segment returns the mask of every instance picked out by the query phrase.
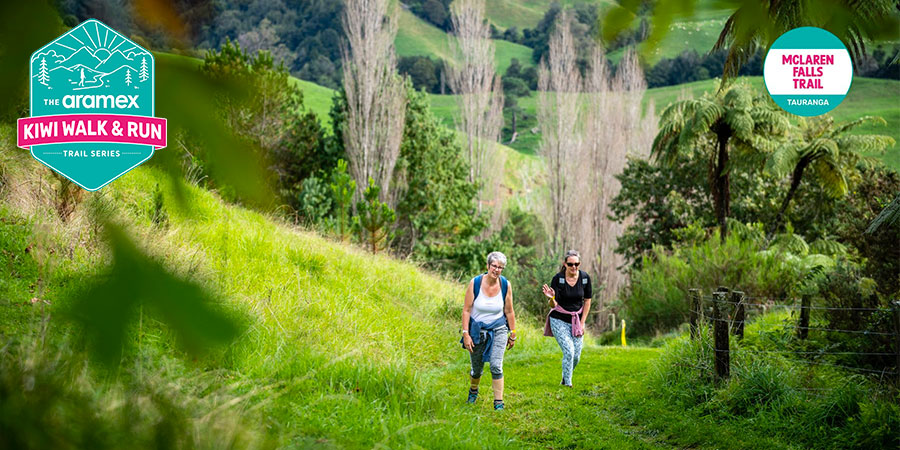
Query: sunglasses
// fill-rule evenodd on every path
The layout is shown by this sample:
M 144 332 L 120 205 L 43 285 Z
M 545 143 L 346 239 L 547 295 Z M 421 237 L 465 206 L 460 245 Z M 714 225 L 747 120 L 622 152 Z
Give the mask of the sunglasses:
M 569 267 L 578 267 L 580 264 L 580 262 L 573 263 L 567 262 L 566 261 L 566 265 Z

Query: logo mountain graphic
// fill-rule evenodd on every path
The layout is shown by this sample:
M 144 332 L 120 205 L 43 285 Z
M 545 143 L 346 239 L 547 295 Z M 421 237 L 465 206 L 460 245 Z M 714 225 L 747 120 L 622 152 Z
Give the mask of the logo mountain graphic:
M 32 58 L 31 64 L 33 76 L 41 76 L 42 70 L 49 76 L 50 83 L 41 83 L 48 89 L 53 89 L 53 85 L 61 83 L 71 86 L 79 90 L 112 90 L 126 89 L 130 91 L 140 91 L 146 84 L 147 77 L 140 76 L 142 61 L 153 57 L 150 53 L 115 32 L 109 33 L 100 26 L 98 21 L 87 21 L 40 50 Z M 126 82 L 126 75 L 132 73 L 130 82 Z

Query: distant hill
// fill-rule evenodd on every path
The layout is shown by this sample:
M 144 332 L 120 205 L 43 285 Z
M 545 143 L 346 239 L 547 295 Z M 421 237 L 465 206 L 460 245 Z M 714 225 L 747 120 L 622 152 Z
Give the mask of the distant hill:
M 408 11 L 401 9 L 399 19 L 399 28 L 395 43 L 396 52 L 400 56 L 427 56 L 436 57 L 446 60 L 452 59 L 448 34 L 418 17 Z M 495 67 L 498 73 L 503 74 L 513 58 L 518 59 L 524 66 L 533 65 L 531 54 L 532 50 L 525 46 L 501 40 L 495 40 Z

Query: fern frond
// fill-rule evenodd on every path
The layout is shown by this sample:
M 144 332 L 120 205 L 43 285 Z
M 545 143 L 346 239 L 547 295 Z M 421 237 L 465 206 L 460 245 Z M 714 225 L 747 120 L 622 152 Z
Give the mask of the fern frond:
M 866 231 L 867 234 L 873 234 L 883 227 L 889 227 L 900 221 L 900 193 L 899 193 L 888 206 L 875 218 Z

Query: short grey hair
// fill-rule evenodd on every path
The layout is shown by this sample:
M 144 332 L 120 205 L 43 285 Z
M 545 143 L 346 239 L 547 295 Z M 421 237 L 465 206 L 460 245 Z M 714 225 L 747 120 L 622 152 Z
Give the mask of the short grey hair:
M 488 254 L 487 259 L 487 265 L 489 265 L 493 262 L 497 261 L 506 266 L 507 262 L 507 257 L 501 252 L 496 251 Z

